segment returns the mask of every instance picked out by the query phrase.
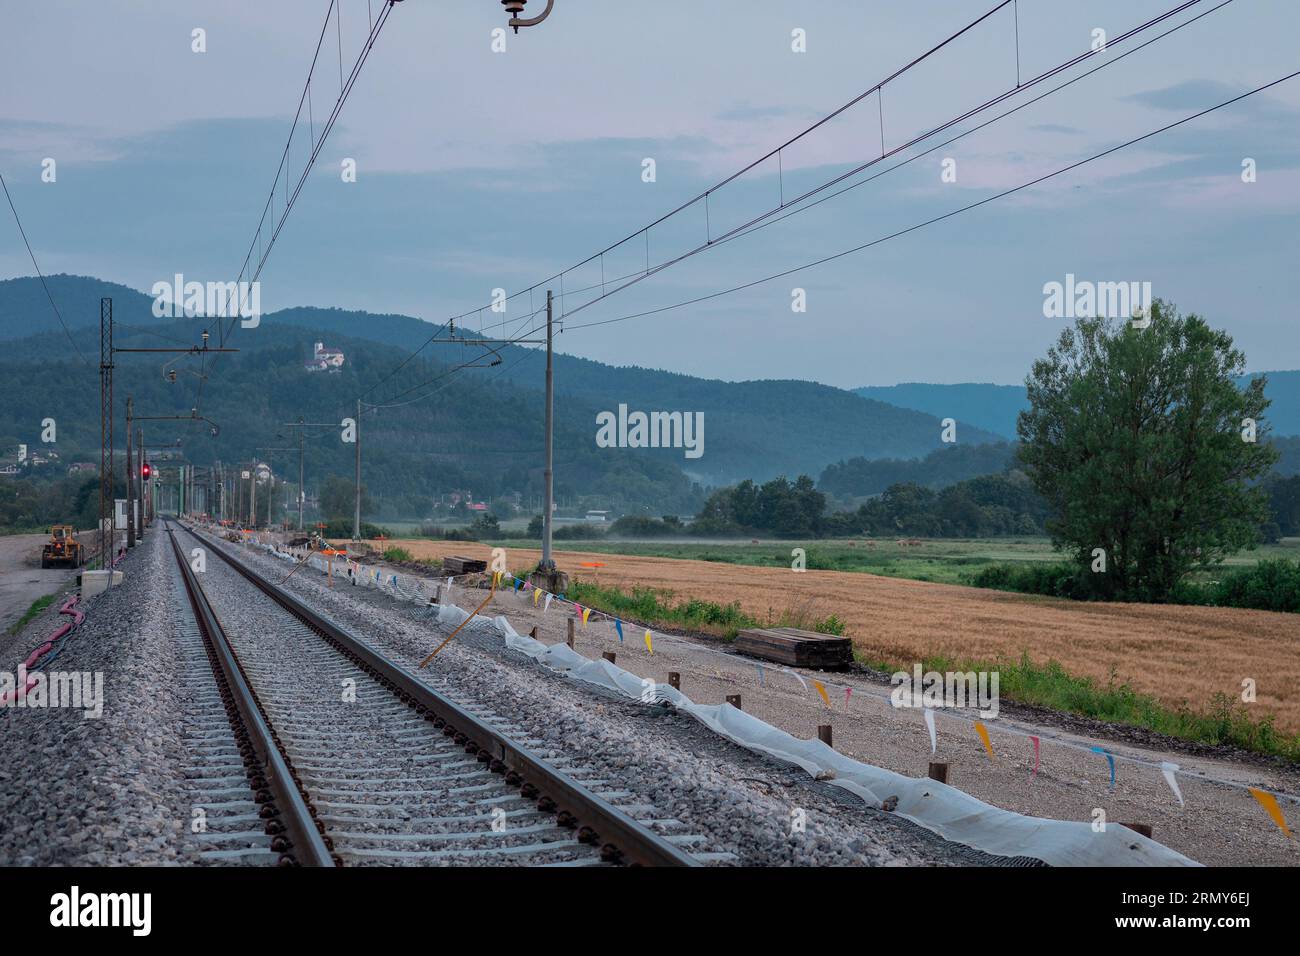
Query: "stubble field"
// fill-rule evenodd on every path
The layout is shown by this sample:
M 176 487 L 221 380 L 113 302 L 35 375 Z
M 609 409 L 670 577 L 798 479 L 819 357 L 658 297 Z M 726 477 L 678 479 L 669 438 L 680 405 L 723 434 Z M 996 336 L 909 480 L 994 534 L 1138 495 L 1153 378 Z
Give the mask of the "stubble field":
M 565 550 L 555 553 L 561 568 L 581 578 L 626 591 L 646 587 L 670 593 L 675 600 L 699 599 L 724 604 L 735 601 L 753 618 L 776 621 L 788 612 L 814 617 L 837 616 L 863 658 L 903 666 L 934 657 L 987 664 L 1018 661 L 1025 654 L 1037 665 L 1056 660 L 1072 675 L 1128 684 L 1171 708 L 1209 709 L 1217 693 L 1239 699 L 1244 678 L 1256 681 L 1258 699 L 1248 707 L 1256 720 L 1272 714 L 1278 731 L 1300 733 L 1300 622 L 1295 615 L 1243 609 L 1073 602 L 854 572 L 757 567 L 659 557 Z M 393 542 L 421 560 L 460 554 L 491 560 L 489 545 L 404 538 Z M 537 563 L 538 550 L 507 548 L 509 568 L 519 572 Z

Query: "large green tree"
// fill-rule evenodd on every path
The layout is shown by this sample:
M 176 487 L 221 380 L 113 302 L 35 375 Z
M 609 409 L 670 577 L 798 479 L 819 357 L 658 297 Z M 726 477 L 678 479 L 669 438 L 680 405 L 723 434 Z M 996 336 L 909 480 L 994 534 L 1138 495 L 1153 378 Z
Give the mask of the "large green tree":
M 352 519 L 355 513 L 356 499 L 356 485 L 354 481 L 338 476 L 329 476 L 322 482 L 319 494 L 320 502 L 320 509 L 326 520 L 335 520 Z M 373 506 L 364 483 L 361 487 L 361 510 L 363 516 L 372 512 Z
M 1034 366 L 1026 382 L 1031 407 L 1019 415 L 1020 455 L 1034 484 L 1050 505 L 1048 529 L 1057 545 L 1072 551 L 1095 592 L 1101 597 L 1153 601 L 1166 600 L 1177 583 L 1193 568 L 1220 562 L 1226 556 L 1254 543 L 1267 513 L 1266 494 L 1254 482 L 1268 471 L 1277 454 L 1264 442 L 1265 380 L 1258 377 L 1239 390 L 1232 378 L 1245 372 L 1245 358 L 1225 332 L 1216 330 L 1196 315 L 1181 316 L 1172 304 L 1157 300 L 1149 311 L 1149 324 L 1093 318 L 1078 320 Z

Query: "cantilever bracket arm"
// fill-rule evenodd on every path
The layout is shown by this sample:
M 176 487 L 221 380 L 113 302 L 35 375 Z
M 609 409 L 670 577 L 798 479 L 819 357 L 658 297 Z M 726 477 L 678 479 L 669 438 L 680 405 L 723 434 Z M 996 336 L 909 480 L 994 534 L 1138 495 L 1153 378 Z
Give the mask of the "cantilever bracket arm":
M 545 10 L 538 16 L 531 18 L 526 18 L 512 17 L 508 22 L 517 35 L 520 27 L 533 26 L 539 24 L 547 18 L 552 11 L 554 4 L 554 0 L 547 0 L 547 4 Z

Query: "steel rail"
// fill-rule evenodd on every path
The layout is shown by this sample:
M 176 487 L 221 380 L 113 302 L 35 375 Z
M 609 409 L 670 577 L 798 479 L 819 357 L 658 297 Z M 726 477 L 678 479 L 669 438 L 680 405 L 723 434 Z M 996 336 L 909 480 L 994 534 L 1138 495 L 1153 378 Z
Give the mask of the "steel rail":
M 494 772 L 504 774 L 508 784 L 518 785 L 524 797 L 537 800 L 540 811 L 556 813 L 561 826 L 576 828 L 580 842 L 602 845 L 602 854 L 608 861 L 645 866 L 701 866 L 688 853 L 656 834 L 561 771 L 428 686 L 418 676 L 245 565 L 221 545 L 185 529 L 232 568 L 382 684 Z
M 232 704 L 242 728 L 236 727 L 236 735 L 246 737 L 254 752 L 260 779 L 254 781 L 256 790 L 265 792 L 272 799 L 262 805 L 274 807 L 272 818 L 284 827 L 283 836 L 288 845 L 282 847 L 281 864 L 332 867 L 337 863 L 301 790 L 240 664 L 237 656 L 186 558 L 174 531 L 169 525 L 168 532 L 196 620 L 209 650 L 214 667 L 224 679 L 224 697 L 228 709 Z M 255 785 L 264 781 L 265 787 Z

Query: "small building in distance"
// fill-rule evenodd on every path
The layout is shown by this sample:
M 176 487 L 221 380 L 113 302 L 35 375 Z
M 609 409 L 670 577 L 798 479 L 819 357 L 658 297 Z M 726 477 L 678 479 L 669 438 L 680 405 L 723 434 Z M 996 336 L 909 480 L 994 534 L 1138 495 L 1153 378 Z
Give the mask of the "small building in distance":
M 344 366 L 345 356 L 342 350 L 325 347 L 323 343 L 317 341 L 314 345 L 313 357 L 303 364 L 306 371 L 338 371 Z

